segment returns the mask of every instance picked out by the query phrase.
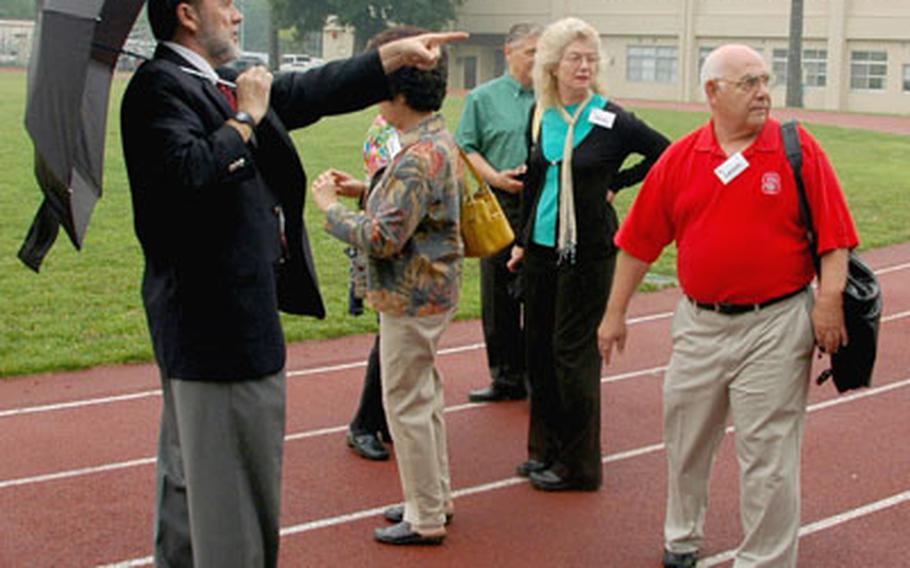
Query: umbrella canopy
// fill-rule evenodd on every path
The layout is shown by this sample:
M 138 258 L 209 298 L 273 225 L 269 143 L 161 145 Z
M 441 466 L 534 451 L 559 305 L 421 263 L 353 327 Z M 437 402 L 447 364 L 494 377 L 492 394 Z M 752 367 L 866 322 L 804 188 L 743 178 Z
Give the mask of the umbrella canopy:
M 76 248 L 80 248 L 94 207 L 102 192 L 103 159 L 110 83 L 118 55 L 143 5 L 145 0 L 45 0 L 40 8 L 29 70 L 26 127 L 35 147 L 35 174 L 44 198 L 19 253 L 19 258 L 36 272 L 55 240 L 61 224 Z

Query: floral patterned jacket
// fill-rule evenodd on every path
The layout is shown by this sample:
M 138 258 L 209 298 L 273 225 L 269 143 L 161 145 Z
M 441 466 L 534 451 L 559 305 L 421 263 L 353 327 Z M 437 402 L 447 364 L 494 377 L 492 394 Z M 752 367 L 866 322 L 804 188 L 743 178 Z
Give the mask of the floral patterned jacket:
M 387 168 L 371 195 L 363 212 L 354 212 L 337 203 L 327 210 L 326 230 L 338 238 L 366 252 L 369 256 L 367 300 L 378 311 L 398 316 L 423 316 L 449 311 L 457 306 L 462 271 L 463 245 L 460 234 L 459 217 L 464 168 L 453 137 L 446 129 L 443 117 L 436 113 L 401 135 L 402 150 Z

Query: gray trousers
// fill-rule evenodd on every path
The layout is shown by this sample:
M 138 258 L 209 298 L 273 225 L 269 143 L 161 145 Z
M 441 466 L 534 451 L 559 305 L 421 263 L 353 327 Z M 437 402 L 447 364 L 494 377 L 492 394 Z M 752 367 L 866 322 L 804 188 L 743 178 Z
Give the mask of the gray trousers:
M 155 565 L 159 567 L 275 567 L 278 559 L 281 473 L 285 419 L 286 374 L 282 372 L 255 380 L 231 382 L 191 381 L 162 377 L 163 402 L 157 468 L 157 495 L 154 546 Z

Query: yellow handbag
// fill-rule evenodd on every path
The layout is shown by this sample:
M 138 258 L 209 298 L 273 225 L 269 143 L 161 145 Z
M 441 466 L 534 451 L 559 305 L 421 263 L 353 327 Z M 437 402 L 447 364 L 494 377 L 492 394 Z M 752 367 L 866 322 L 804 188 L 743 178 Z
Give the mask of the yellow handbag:
M 460 217 L 461 233 L 464 244 L 464 253 L 466 257 L 487 257 L 498 253 L 514 241 L 515 235 L 497 199 L 488 185 L 478 173 L 462 149 L 458 149 L 467 170 L 477 186 L 476 190 L 471 190 L 467 175 L 464 181 L 464 189 L 462 193 Z

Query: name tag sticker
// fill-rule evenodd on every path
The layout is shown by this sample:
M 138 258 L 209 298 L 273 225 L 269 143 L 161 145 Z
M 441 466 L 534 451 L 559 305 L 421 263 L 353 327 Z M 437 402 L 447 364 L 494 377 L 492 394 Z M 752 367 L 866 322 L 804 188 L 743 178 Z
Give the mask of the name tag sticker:
M 611 130 L 616 118 L 616 114 L 602 109 L 592 109 L 588 118 L 591 123 Z
M 397 135 L 393 135 L 387 140 L 386 146 L 390 159 L 394 158 L 401 150 L 401 146 L 400 141 Z
M 725 186 L 749 167 L 749 163 L 740 152 L 738 152 L 730 157 L 722 164 L 713 171 Z

